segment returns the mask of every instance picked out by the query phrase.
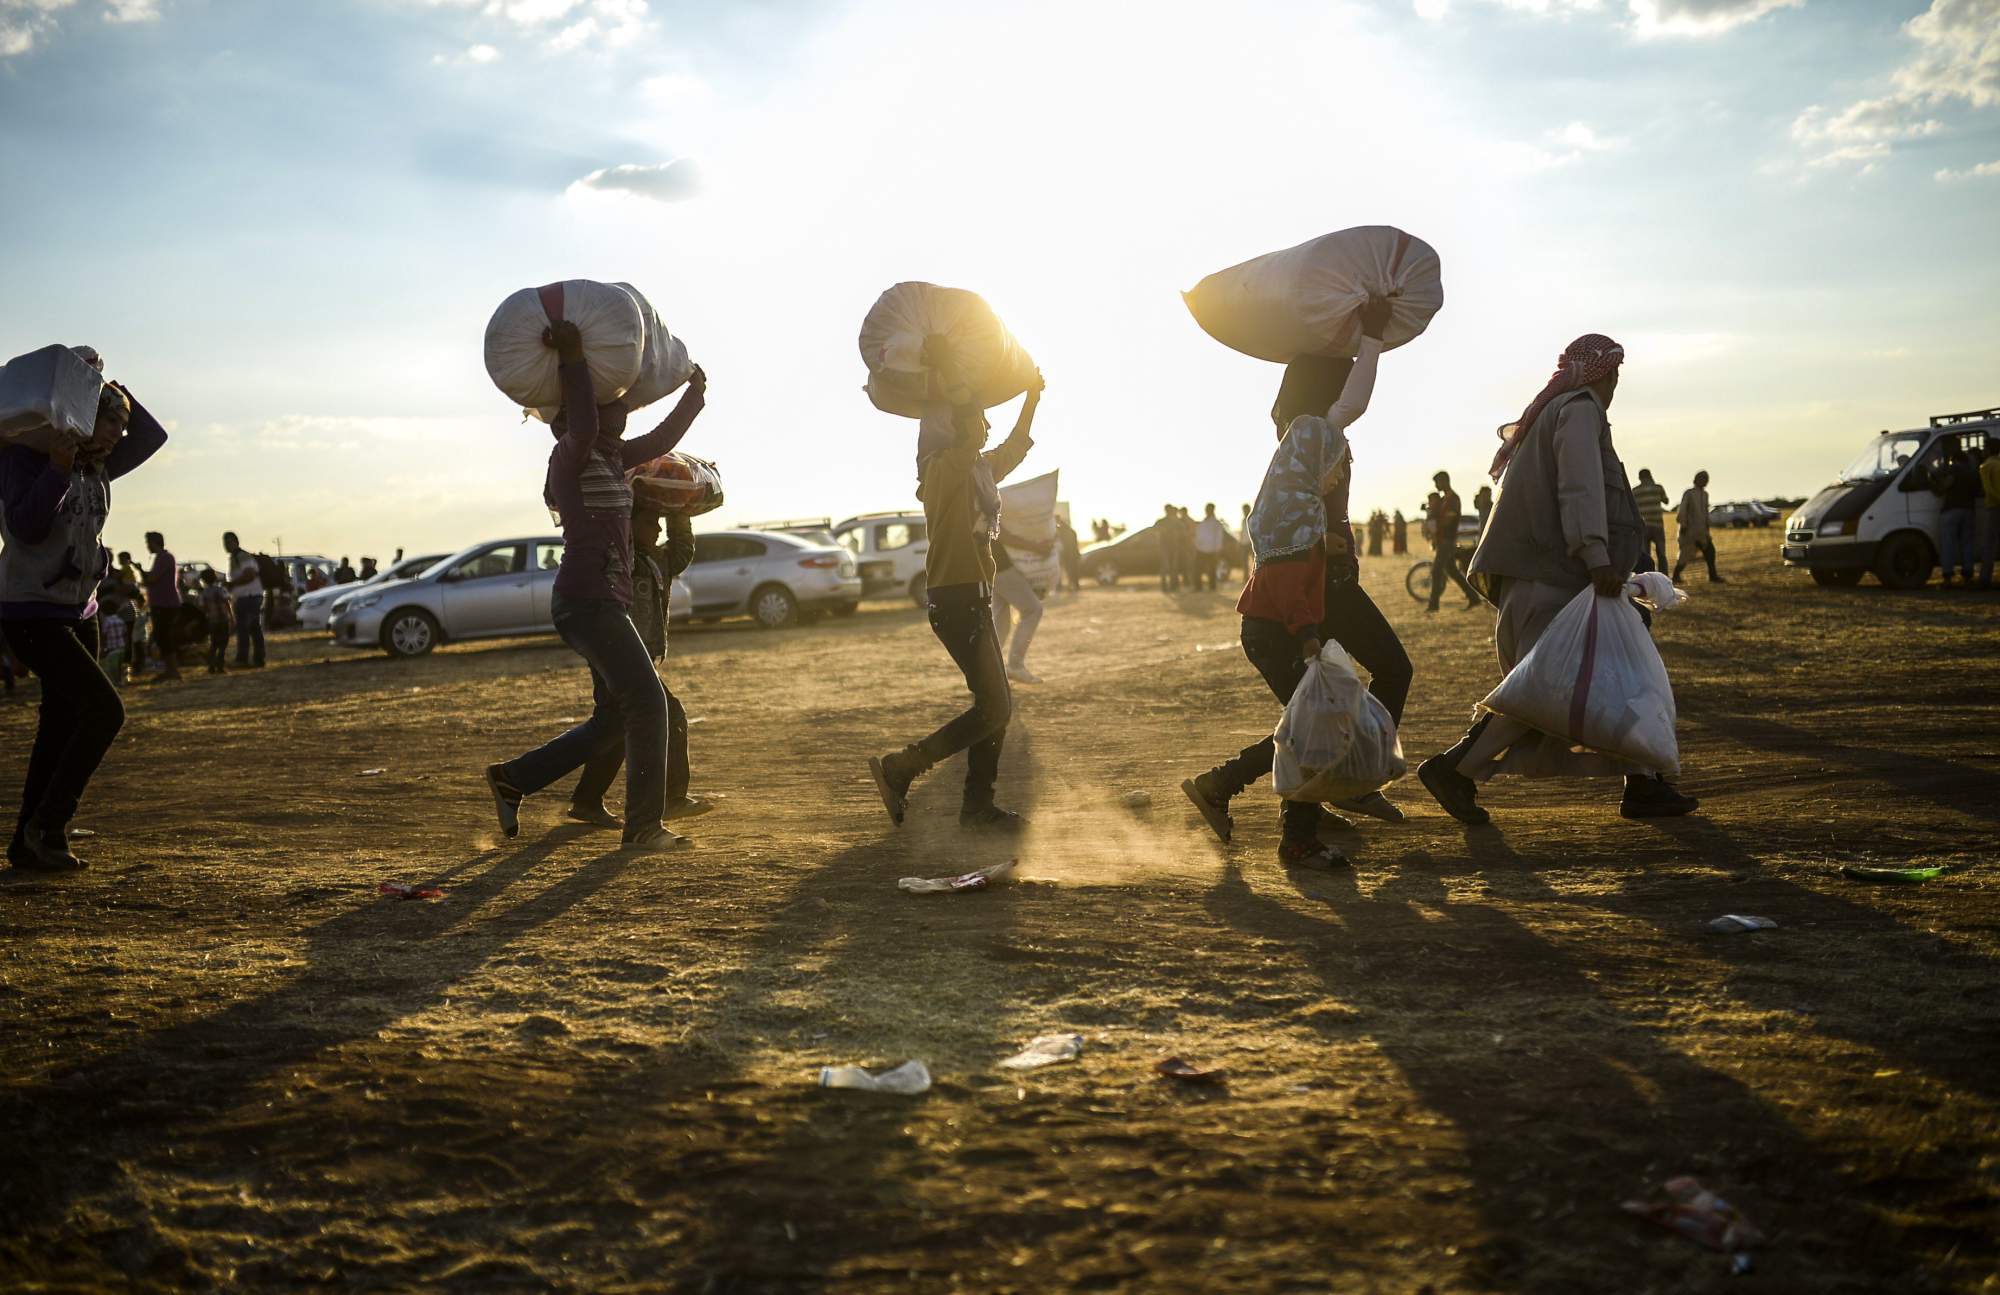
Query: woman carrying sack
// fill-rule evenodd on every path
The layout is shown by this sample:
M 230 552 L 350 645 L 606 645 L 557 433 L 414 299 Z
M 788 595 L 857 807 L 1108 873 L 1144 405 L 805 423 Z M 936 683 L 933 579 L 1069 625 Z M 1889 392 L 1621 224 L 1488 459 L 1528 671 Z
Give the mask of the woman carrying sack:
M 1370 672 L 1369 689 L 1399 726 L 1412 677 L 1412 666 L 1394 631 L 1361 587 L 1347 508 L 1352 459 L 1344 430 L 1367 410 L 1390 311 L 1388 300 L 1373 295 L 1359 312 L 1362 335 L 1355 361 L 1300 355 L 1287 366 L 1272 414 L 1280 438 L 1247 527 L 1256 565 L 1239 601 L 1244 651 L 1276 696 L 1287 703 L 1326 638 L 1336 641 Z M 1273 768 L 1274 741 L 1267 736 L 1206 773 L 1182 782 L 1182 789 L 1222 841 L 1234 831 L 1228 801 Z M 1347 863 L 1342 852 L 1317 840 L 1326 815 L 1317 803 L 1288 801 L 1283 804 L 1279 861 L 1286 866 L 1333 867 Z M 1397 823 L 1404 815 L 1378 791 L 1337 806 Z
M 552 593 L 553 622 L 560 637 L 587 662 L 592 675 L 594 710 L 588 719 L 535 750 L 487 768 L 486 778 L 503 834 L 512 839 L 519 831 L 519 806 L 524 796 L 549 786 L 613 744 L 622 744 L 628 766 L 622 848 L 639 853 L 686 843 L 663 826 L 668 711 L 664 691 L 651 656 L 632 623 L 632 491 L 626 470 L 668 452 L 681 440 L 705 404 L 705 374 L 696 366 L 678 406 L 652 432 L 630 441 L 621 440 L 628 412 L 621 403 L 598 406 L 580 331 L 572 321 L 556 321 L 544 334 L 544 342 L 558 352 L 563 400 L 550 428 L 558 440 L 549 460 L 544 499 L 560 516 L 565 548 Z

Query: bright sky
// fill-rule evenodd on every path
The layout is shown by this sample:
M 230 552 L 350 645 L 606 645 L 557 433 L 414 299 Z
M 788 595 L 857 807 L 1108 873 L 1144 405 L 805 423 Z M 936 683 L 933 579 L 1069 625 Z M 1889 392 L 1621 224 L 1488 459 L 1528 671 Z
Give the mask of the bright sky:
M 869 406 L 855 340 L 862 313 L 890 282 L 917 277 L 982 291 L 1029 348 L 1050 382 L 1025 474 L 1059 468 L 1075 514 L 1143 523 L 1166 501 L 1234 513 L 1254 492 L 1273 442 L 1266 412 L 1280 371 L 1208 340 L 1178 295 L 1211 270 L 1351 224 L 1396 223 L 1434 244 L 1443 259 L 1447 303 L 1425 336 L 1385 358 L 1373 408 L 1356 427 L 1355 506 L 1416 507 L 1436 466 L 1476 486 L 1499 424 L 1519 412 L 1576 333 L 1609 332 L 1629 350 L 1613 420 L 1623 457 L 1677 489 L 1705 466 L 1715 499 L 1806 493 L 1829 479 L 1875 429 L 2000 402 L 2000 0 L 1153 0 L 1018 0 L 1000 8 L 909 0 L 286 0 L 0 0 L 0 241 L 6 248 L 0 357 L 57 341 L 89 343 L 175 434 L 168 451 L 118 489 L 108 538 L 121 548 L 160 528 L 181 558 L 217 558 L 225 527 L 255 546 L 338 556 L 441 549 L 547 526 L 539 495 L 548 433 L 520 417 L 484 376 L 480 340 L 491 308 L 512 289 L 570 276 L 636 281 L 711 375 L 710 405 L 685 445 L 721 462 L 732 504 L 717 522 L 911 506 L 915 426 Z

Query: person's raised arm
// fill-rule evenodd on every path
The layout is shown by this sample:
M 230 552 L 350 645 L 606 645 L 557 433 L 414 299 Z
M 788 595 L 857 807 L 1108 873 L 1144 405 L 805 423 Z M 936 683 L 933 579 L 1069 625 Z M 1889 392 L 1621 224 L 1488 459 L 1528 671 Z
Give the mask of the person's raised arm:
M 1359 313 L 1362 333 L 1355 361 L 1344 383 L 1340 396 L 1324 416 L 1335 427 L 1344 429 L 1364 414 L 1371 399 L 1385 332 L 1390 315 L 1389 300 L 1372 294 Z
M 1609 529 L 1603 465 L 1599 445 L 1603 429 L 1603 418 L 1594 400 L 1574 399 L 1564 405 L 1558 417 L 1553 440 L 1557 476 L 1556 491 L 1566 550 L 1585 565 L 1600 596 L 1616 596 L 1630 572 L 1615 572 L 1610 565 L 1608 542 Z
M 110 451 L 105 459 L 105 473 L 108 478 L 116 479 L 138 468 L 167 443 L 168 433 L 155 417 L 124 388 L 120 386 L 130 403 L 131 412 L 124 435 Z
M 1027 391 L 1017 421 L 1007 440 L 984 456 L 996 482 L 1003 479 L 1019 465 L 1033 445 L 1031 429 L 1045 383 L 1038 371 Z
M 621 452 L 624 466 L 629 469 L 673 450 L 685 435 L 696 417 L 705 406 L 706 373 L 695 365 L 683 395 L 669 415 L 652 431 L 622 443 Z
M 554 322 L 543 334 L 543 343 L 557 351 L 565 428 L 557 443 L 556 466 L 571 475 L 579 474 L 592 452 L 599 433 L 594 387 L 584 355 L 580 331 L 572 321 Z

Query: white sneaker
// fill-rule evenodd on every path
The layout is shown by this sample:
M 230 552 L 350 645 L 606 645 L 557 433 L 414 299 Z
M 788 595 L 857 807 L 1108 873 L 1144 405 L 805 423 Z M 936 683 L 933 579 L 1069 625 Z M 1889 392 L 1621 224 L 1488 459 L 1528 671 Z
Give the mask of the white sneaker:
M 1043 683 L 1042 678 L 1029 670 L 1024 666 L 1015 666 L 1009 665 L 1006 670 L 1006 675 L 1010 680 L 1020 683 L 1033 685 Z

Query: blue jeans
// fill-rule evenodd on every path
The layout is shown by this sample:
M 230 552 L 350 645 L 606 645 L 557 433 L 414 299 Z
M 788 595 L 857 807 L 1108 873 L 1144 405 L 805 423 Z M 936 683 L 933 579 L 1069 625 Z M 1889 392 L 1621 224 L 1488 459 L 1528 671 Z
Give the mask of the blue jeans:
M 587 719 L 547 743 L 503 765 L 501 777 L 525 795 L 537 792 L 622 744 L 626 757 L 625 840 L 630 841 L 660 828 L 664 803 L 667 721 L 666 696 L 653 661 L 624 607 L 608 599 L 569 599 L 557 593 L 552 606 L 554 625 L 561 639 L 586 660 L 592 675 L 594 710 Z
M 1941 512 L 1941 557 L 1942 577 L 1948 580 L 1958 571 L 1969 581 L 1973 578 L 1975 557 L 1973 549 L 1974 513 L 1971 508 L 1952 508 Z
M 237 628 L 236 664 L 263 666 L 266 658 L 264 636 L 261 618 L 262 595 L 250 595 L 233 598 Z

